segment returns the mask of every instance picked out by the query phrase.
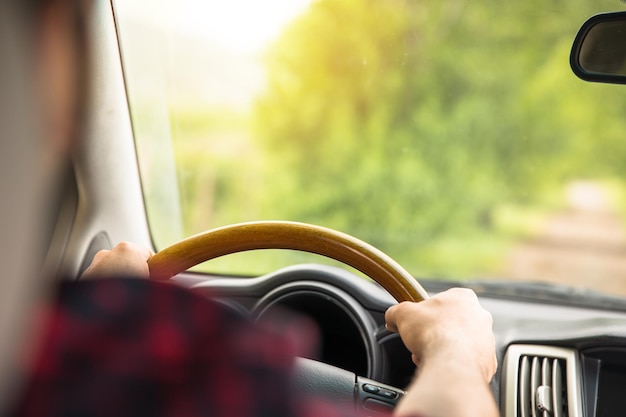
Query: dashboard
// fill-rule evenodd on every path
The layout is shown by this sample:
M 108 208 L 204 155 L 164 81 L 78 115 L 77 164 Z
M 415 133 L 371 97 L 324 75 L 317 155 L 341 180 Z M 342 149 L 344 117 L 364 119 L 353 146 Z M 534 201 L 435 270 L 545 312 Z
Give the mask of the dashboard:
M 477 290 L 481 304 L 493 315 L 499 365 L 499 370 L 491 384 L 495 398 L 499 402 L 503 417 L 608 417 L 621 416 L 626 408 L 626 396 L 621 393 L 626 385 L 626 312 L 552 303 L 482 293 Z M 176 277 L 177 282 L 213 298 L 239 314 L 258 320 L 265 318 L 275 309 L 287 309 L 312 320 L 318 329 L 319 344 L 312 359 L 329 364 L 392 387 L 405 388 L 416 370 L 398 335 L 387 331 L 384 325 L 384 311 L 396 301 L 377 284 L 340 268 L 310 264 L 290 267 L 256 278 L 201 277 L 192 273 L 183 273 Z M 420 283 L 432 294 L 446 289 L 446 284 L 425 281 Z

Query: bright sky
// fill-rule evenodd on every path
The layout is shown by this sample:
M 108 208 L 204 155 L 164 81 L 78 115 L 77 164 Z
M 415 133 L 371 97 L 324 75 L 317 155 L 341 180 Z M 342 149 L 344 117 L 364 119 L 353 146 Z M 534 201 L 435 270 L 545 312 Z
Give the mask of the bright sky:
M 260 51 L 270 42 L 277 37 L 285 25 L 304 12 L 312 0 L 116 0 L 124 3 L 125 9 L 137 17 L 161 24 L 171 25 L 174 29 L 206 38 L 229 49 L 247 53 L 254 53 Z

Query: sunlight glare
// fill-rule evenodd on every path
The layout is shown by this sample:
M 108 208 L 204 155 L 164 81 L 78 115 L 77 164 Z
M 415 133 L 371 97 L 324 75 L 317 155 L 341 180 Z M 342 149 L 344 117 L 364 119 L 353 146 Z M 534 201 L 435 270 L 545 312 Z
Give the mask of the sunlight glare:
M 287 24 L 307 9 L 312 0 L 229 0 L 225 1 L 189 0 L 182 0 L 183 6 L 178 29 L 212 41 L 228 49 L 240 52 L 253 54 L 261 51 L 272 41 L 277 37 Z

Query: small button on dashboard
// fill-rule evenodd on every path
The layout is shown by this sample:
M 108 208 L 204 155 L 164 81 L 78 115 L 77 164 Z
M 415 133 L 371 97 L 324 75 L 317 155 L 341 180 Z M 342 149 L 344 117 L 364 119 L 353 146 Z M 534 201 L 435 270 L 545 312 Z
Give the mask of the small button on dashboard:
M 368 393 L 375 394 L 379 393 L 380 391 L 379 387 L 376 386 L 371 384 L 364 384 L 363 386 L 363 390 Z
M 403 396 L 404 392 L 394 387 L 380 383 L 376 381 L 361 377 L 357 377 L 358 401 L 364 411 L 366 416 L 378 416 L 382 414 L 387 414 L 394 409 L 399 399 Z
M 398 397 L 398 393 L 394 391 L 383 389 L 379 389 L 377 394 L 387 399 L 395 399 Z

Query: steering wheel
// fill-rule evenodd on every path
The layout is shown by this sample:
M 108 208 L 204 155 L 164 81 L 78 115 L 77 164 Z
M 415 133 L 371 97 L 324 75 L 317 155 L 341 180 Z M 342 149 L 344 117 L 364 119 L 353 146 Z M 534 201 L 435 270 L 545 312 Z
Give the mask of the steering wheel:
M 314 253 L 335 259 L 360 271 L 377 282 L 399 302 L 406 301 L 418 302 L 428 298 L 426 291 L 411 275 L 396 262 L 378 249 L 352 236 L 330 229 L 303 223 L 279 221 L 266 221 L 236 224 L 215 229 L 185 239 L 156 253 L 148 262 L 151 279 L 165 280 L 200 263 L 222 256 L 243 251 L 262 249 L 287 249 Z M 356 375 L 348 371 L 326 364 L 306 359 L 298 359 L 296 371 L 296 384 L 304 391 L 332 400 L 353 402 L 369 411 L 389 411 L 404 393 L 400 390 Z
M 335 259 L 360 271 L 377 282 L 391 294 L 398 302 L 407 301 L 419 302 L 429 297 L 427 293 L 415 279 L 393 259 L 374 247 L 352 236 L 330 229 L 303 223 L 280 221 L 263 221 L 237 224 L 214 229 L 185 239 L 158 252 L 148 260 L 151 279 L 165 280 L 200 263 L 222 256 L 244 251 L 260 249 L 288 249 L 314 253 Z

